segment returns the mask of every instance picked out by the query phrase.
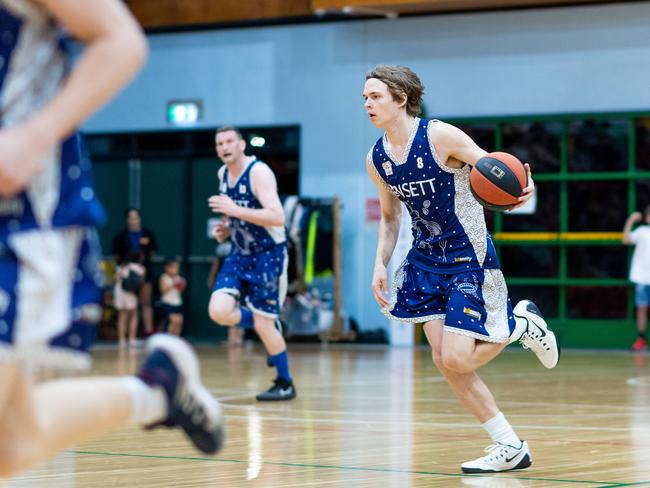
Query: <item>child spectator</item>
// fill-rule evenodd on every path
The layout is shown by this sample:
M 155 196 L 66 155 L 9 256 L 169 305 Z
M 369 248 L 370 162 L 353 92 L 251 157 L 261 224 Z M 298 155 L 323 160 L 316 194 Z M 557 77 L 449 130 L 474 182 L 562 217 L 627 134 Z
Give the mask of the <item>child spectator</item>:
M 128 327 L 129 346 L 136 346 L 137 342 L 136 338 L 138 326 L 138 294 L 145 279 L 145 269 L 142 264 L 143 256 L 141 251 L 137 250 L 131 250 L 126 255 L 123 261 L 116 269 L 116 276 L 114 292 L 114 305 L 118 312 L 118 319 L 117 323 L 119 346 L 123 348 L 126 344 L 127 325 Z
M 159 283 L 159 287 L 161 295 L 161 301 L 167 324 L 167 332 L 179 336 L 181 335 L 183 325 L 182 304 L 182 292 L 186 286 L 186 280 L 179 275 L 180 265 L 178 261 L 174 260 L 170 260 L 165 263 L 164 273 L 160 276 Z

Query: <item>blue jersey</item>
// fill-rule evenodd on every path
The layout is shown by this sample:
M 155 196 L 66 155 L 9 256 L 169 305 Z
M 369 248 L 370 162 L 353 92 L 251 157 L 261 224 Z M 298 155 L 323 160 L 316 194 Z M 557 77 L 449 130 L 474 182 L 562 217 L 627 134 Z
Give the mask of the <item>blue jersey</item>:
M 429 128 L 435 121 L 416 119 L 403 162 L 397 161 L 388 148 L 385 136 L 378 140 L 369 154 L 368 162 L 390 191 L 405 204 L 411 217 L 413 241 L 407 260 L 420 268 L 437 274 L 450 274 L 481 269 L 498 268 L 499 264 L 491 237 L 487 231 L 483 209 L 471 194 L 469 183 L 469 165 L 459 169 L 449 168 L 441 162 L 429 137 Z
M 0 0 L 0 128 L 7 128 L 21 124 L 50 101 L 58 92 L 68 73 L 69 57 L 60 28 L 42 11 L 26 0 Z M 75 225 L 92 226 L 105 221 L 105 214 L 95 195 L 90 170 L 90 163 L 79 134 L 73 134 L 61 144 L 54 147 L 44 156 L 44 169 L 35 176 L 24 191 L 11 198 L 0 198 L 0 244 L 5 243 L 10 233 L 41 228 L 64 227 Z
M 231 239 L 233 246 L 231 253 L 236 253 L 246 255 L 266 251 L 286 243 L 286 235 L 284 226 L 270 227 L 261 226 L 243 220 L 230 217 Z M 237 205 L 248 208 L 255 209 L 263 208 L 261 204 L 253 192 L 251 182 L 251 171 L 255 164 L 265 164 L 260 161 L 254 159 L 246 167 L 232 187 L 228 184 L 228 169 L 225 168 L 221 178 L 220 189 L 221 193 L 230 197 Z

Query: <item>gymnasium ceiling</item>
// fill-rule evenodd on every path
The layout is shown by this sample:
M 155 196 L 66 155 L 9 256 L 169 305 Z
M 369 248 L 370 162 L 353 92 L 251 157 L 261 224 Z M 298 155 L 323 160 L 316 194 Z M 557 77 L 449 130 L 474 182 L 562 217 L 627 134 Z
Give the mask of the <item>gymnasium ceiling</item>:
M 150 30 L 185 29 L 234 24 L 276 23 L 362 17 L 393 17 L 409 15 L 511 8 L 525 8 L 555 5 L 569 5 L 603 3 L 615 3 L 611 0 L 124 0 L 145 28 Z

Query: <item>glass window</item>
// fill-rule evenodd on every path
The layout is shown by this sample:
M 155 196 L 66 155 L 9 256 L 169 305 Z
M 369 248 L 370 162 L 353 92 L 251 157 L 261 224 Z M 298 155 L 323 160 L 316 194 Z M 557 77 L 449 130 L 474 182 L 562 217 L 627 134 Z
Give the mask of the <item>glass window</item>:
M 496 131 L 494 125 L 484 124 L 459 124 L 456 126 L 466 133 L 469 137 L 473 139 L 479 147 L 489 152 L 495 151 L 495 135 Z
M 556 246 L 528 245 L 508 245 L 501 248 L 500 260 L 504 275 L 507 277 L 554 277 L 558 276 L 559 262 L 559 248 Z
M 558 294 L 558 288 L 545 286 L 514 286 L 508 285 L 508 289 L 510 298 L 514 307 L 518 301 L 525 299 L 530 299 L 538 306 L 545 318 L 559 317 Z
M 569 246 L 567 250 L 568 276 L 575 278 L 625 278 L 627 275 L 627 249 L 624 245 L 612 246 L 596 246 Z
M 569 125 L 569 170 L 575 172 L 620 171 L 626 171 L 628 167 L 628 132 L 629 120 L 596 120 L 590 119 L 582 121 L 572 121 Z
M 587 182 L 569 182 L 569 231 L 621 231 L 627 215 L 627 181 L 589 181 Z
M 636 210 L 643 212 L 646 206 L 650 205 L 650 180 L 641 180 L 635 183 L 636 187 L 636 200 L 637 198 Z
M 650 171 L 650 118 L 643 118 L 636 121 L 636 156 L 637 160 L 636 165 L 639 170 Z
M 559 216 L 560 183 L 556 182 L 536 182 L 537 192 L 537 208 L 535 213 L 531 215 L 515 214 L 510 214 L 506 211 L 503 215 L 503 231 L 512 232 L 556 232 L 560 231 Z
M 569 318 L 582 319 L 625 319 L 627 313 L 628 287 L 623 287 L 571 286 L 567 288 L 567 313 Z
M 510 153 L 518 157 L 522 162 L 530 164 L 533 173 L 560 172 L 560 143 L 562 131 L 562 122 L 519 122 L 517 123 L 503 123 L 503 151 Z

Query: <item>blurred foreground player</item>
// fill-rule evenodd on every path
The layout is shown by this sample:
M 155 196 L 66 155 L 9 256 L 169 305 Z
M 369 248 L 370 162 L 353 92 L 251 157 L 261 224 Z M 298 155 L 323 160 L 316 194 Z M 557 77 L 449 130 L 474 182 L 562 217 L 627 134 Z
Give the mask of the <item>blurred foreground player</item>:
M 201 384 L 196 356 L 186 342 L 167 335 L 154 336 L 147 345 L 148 355 L 137 376 L 117 378 L 86 378 L 58 380 L 36 385 L 26 371 L 36 366 L 83 367 L 90 365 L 88 350 L 95 335 L 94 326 L 100 315 L 101 281 L 96 259 L 100 254 L 94 226 L 104 219 L 103 211 L 93 192 L 89 162 L 75 129 L 133 76 L 146 59 L 147 45 L 139 28 L 120 1 L 114 0 L 0 0 L 0 327 L 0 477 L 11 476 L 73 444 L 129 425 L 182 427 L 197 447 L 208 454 L 216 451 L 221 443 L 221 408 Z M 61 28 L 88 45 L 71 71 Z
M 533 462 L 527 443 L 519 438 L 498 407 L 486 384 L 476 375 L 476 370 L 497 356 L 509 343 L 520 340 L 524 346 L 533 350 L 546 368 L 554 368 L 559 359 L 559 349 L 554 335 L 533 303 L 527 300 L 518 303 L 513 312 L 491 238 L 487 231 L 483 209 L 472 195 L 469 184 L 470 167 L 487 154 L 458 128 L 436 120 L 423 120 L 418 117 L 424 88 L 418 76 L 409 69 L 401 66 L 378 66 L 367 74 L 363 95 L 367 113 L 374 126 L 385 131 L 367 155 L 367 171 L 378 189 L 382 214 L 372 282 L 373 293 L 383 312 L 391 319 L 424 324 L 424 330 L 432 349 L 433 361 L 463 405 L 478 419 L 493 441 L 485 456 L 462 464 L 462 470 L 469 473 L 496 472 L 527 468 Z M 384 295 L 388 290 L 387 265 L 394 251 L 400 229 L 402 201 L 408 210 L 412 221 L 413 245 L 407 257 L 396 273 L 392 299 L 388 301 Z M 532 196 L 534 189 L 529 168 L 526 164 L 529 183 L 519 199 L 521 205 Z

